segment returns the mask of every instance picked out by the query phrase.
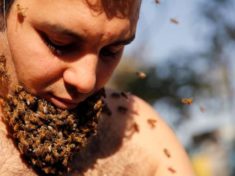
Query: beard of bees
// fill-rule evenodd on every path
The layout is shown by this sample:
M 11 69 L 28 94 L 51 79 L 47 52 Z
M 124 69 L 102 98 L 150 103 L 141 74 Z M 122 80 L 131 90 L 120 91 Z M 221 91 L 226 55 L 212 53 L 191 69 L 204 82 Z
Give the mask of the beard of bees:
M 7 78 L 9 78 L 6 70 L 6 59 L 4 55 L 0 55 L 0 97 L 2 93 L 3 94 L 7 94 L 8 87 L 9 83 L 9 79 Z
M 105 95 L 104 89 L 102 89 L 81 103 L 75 108 L 71 110 L 64 110 L 56 107 L 49 102 L 34 96 L 29 93 L 21 86 L 16 86 L 15 90 L 2 101 L 3 120 L 8 127 L 9 135 L 10 135 L 22 156 L 23 160 L 30 166 L 40 175 L 65 175 L 70 171 L 71 165 L 74 155 L 78 153 L 80 149 L 85 147 L 88 142 L 88 138 L 96 134 L 97 130 L 97 125 L 104 103 L 101 98 Z

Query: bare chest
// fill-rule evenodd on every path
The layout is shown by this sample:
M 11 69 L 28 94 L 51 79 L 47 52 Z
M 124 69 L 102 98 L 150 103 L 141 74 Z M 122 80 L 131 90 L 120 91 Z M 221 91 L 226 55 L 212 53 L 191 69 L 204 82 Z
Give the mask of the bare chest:
M 93 157 L 91 156 L 84 162 L 79 164 L 79 161 L 77 164 L 77 169 L 81 171 L 83 172 L 75 171 L 75 173 L 71 176 L 79 175 L 79 173 L 84 176 L 137 176 L 141 176 L 145 175 L 152 176 L 156 173 L 157 166 L 153 159 L 146 152 L 139 148 L 135 146 L 123 146 L 122 148 L 114 153 L 111 154 L 107 157 L 103 157 L 97 158 L 92 160 Z

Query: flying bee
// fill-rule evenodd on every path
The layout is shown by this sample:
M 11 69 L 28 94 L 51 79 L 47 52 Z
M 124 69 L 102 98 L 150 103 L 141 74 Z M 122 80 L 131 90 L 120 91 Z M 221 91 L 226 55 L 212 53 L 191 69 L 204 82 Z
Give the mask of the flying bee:
M 171 17 L 170 22 L 174 24 L 179 24 L 179 21 L 177 19 L 173 18 L 172 18 Z
M 124 92 L 121 92 L 121 96 L 125 98 L 126 99 L 128 99 L 128 94 Z
M 29 8 L 25 8 L 23 7 L 19 4 L 16 5 L 17 13 L 17 17 L 19 22 L 22 23 L 24 20 L 26 16 L 26 12 L 28 9 Z
M 103 104 L 103 101 L 102 100 L 98 100 L 95 104 L 94 106 L 94 110 L 97 110 L 101 108 Z
M 156 0 L 154 1 L 158 4 L 160 4 L 160 0 Z
M 128 130 L 126 136 L 129 140 L 135 133 L 139 133 L 140 130 L 138 124 L 136 122 L 132 123 L 128 128 Z
M 186 105 L 191 105 L 193 102 L 193 98 L 183 98 L 182 97 L 181 102 Z
M 205 112 L 206 109 L 204 108 L 206 107 L 200 106 L 200 110 L 201 112 Z
M 147 75 L 145 75 L 147 74 L 141 71 L 137 71 L 139 72 L 136 72 L 137 77 L 141 79 L 145 79 Z
M 110 108 L 106 105 L 105 104 L 102 110 L 103 113 L 109 116 L 113 115 L 112 114 L 112 110 L 111 112 Z
M 126 107 L 122 106 L 118 106 L 117 109 L 117 111 L 123 114 L 125 114 L 128 110 Z
M 168 149 L 165 148 L 164 150 L 164 154 L 169 158 L 171 157 L 171 155 Z
M 157 122 L 156 119 L 149 119 L 147 120 L 148 124 L 152 127 L 150 128 L 154 128 L 155 127 Z
M 113 92 L 111 95 L 111 97 L 115 99 L 116 98 L 120 98 L 120 94 L 116 92 Z
M 132 125 L 132 129 L 136 132 L 139 132 L 139 130 L 140 132 L 139 127 L 137 123 L 135 123 Z
M 175 172 L 176 174 L 176 170 L 174 168 L 170 167 L 167 169 L 172 173 L 174 174 Z

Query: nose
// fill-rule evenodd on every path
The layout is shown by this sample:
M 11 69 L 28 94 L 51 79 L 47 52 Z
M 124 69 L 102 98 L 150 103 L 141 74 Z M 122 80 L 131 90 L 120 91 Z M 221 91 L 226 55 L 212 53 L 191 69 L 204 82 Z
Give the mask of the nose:
M 96 72 L 98 61 L 98 57 L 95 55 L 91 54 L 87 54 L 80 58 L 75 61 L 68 63 L 67 69 L 64 71 L 63 76 L 63 77 L 65 84 L 74 89 L 80 93 L 89 93 L 95 88 L 96 82 Z

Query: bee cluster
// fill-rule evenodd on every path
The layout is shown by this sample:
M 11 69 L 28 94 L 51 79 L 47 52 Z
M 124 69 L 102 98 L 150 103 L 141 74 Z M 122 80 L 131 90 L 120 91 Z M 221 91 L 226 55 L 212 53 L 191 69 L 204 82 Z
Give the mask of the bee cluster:
M 104 105 L 102 98 L 105 94 L 104 89 L 103 89 L 78 105 L 78 107 L 72 110 L 63 110 L 55 107 L 45 100 L 36 97 L 26 92 L 21 86 L 17 86 L 17 87 L 13 94 L 7 97 L 2 106 L 4 115 L 4 120 L 8 125 L 11 137 L 13 138 L 20 152 L 27 163 L 40 173 L 47 175 L 65 175 L 65 173 L 69 172 L 71 167 L 70 165 L 73 158 L 74 154 L 79 152 L 81 148 L 86 146 L 89 137 L 96 134 L 98 120 Z
M 5 56 L 1 55 L 0 56 L 0 86 L 5 85 L 7 85 L 8 81 L 8 76 L 6 70 L 6 60 Z

